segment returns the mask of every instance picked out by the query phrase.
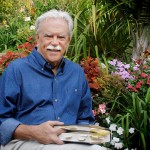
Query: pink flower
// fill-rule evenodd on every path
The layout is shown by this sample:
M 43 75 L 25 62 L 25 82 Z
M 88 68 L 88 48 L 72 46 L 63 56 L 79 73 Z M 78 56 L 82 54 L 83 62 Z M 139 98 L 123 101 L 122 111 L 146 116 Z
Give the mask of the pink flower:
M 115 66 L 117 62 L 117 59 L 112 60 L 114 61 L 109 61 L 109 65 L 110 64 L 113 66 Z
M 99 104 L 98 111 L 99 113 L 100 111 L 103 115 L 106 111 L 106 106 L 103 102 L 103 104 Z
M 117 66 L 120 67 L 124 66 L 122 62 L 120 61 L 118 61 Z
M 133 89 L 132 90 L 137 93 L 139 91 L 137 89 L 133 87 Z
M 128 84 L 127 89 L 129 89 L 135 92 L 138 92 L 138 90 L 134 87 L 132 85 Z
M 97 114 L 96 110 L 92 110 L 92 111 L 95 117 Z
M 143 81 L 139 81 L 136 85 L 136 88 L 139 89 L 140 89 L 143 83 Z
M 134 87 L 132 85 L 128 84 L 127 89 L 132 89 Z
M 148 67 L 144 65 L 144 66 L 141 67 L 144 69 L 148 68 Z
M 137 67 L 139 66 L 134 66 L 133 69 L 135 71 L 141 70 Z
M 125 64 L 124 67 L 125 69 L 129 69 L 130 68 L 130 64 Z
M 147 84 L 150 85 L 150 74 L 147 79 Z
M 144 78 L 148 76 L 147 74 L 143 73 L 141 73 L 141 76 Z

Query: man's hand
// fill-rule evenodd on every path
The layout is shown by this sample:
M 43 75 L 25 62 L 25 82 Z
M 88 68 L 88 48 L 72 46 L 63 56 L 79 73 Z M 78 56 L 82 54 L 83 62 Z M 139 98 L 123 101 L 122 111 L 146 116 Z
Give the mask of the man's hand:
M 60 136 L 60 134 L 65 132 L 64 130 L 60 129 L 53 128 L 55 127 L 53 126 L 62 125 L 64 124 L 62 122 L 54 121 L 49 121 L 44 123 L 43 123 L 39 125 L 31 127 L 33 128 L 33 137 L 40 143 L 47 144 L 54 143 L 59 144 L 63 144 L 63 140 L 62 142 L 58 137 L 59 134 Z
M 48 121 L 39 125 L 30 125 L 32 126 L 24 125 L 19 125 L 16 129 L 14 134 L 14 138 L 29 140 L 29 139 L 31 140 L 35 140 L 39 142 L 39 143 L 46 144 L 53 144 L 51 143 L 58 144 L 63 144 L 63 140 L 62 142 L 58 137 L 58 135 L 61 135 L 59 134 L 66 132 L 62 129 L 53 128 L 55 127 L 53 126 L 61 125 L 65 124 L 64 123 L 57 121 Z

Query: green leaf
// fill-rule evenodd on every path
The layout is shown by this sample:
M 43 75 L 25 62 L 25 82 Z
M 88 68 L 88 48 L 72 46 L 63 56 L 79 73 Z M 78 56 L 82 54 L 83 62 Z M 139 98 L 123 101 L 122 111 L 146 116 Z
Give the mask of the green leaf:
M 148 103 L 150 102 L 150 86 L 147 91 L 146 97 L 145 98 L 145 102 Z
M 143 146 L 143 150 L 146 150 L 146 142 L 145 137 L 143 133 L 144 132 L 140 132 L 142 144 Z

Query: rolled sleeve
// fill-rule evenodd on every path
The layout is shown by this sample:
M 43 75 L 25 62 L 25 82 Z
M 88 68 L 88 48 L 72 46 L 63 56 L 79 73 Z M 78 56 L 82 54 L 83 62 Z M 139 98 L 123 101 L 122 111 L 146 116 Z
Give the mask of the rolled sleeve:
M 15 129 L 22 123 L 12 118 L 10 118 L 1 123 L 0 130 L 1 137 L 0 135 L 1 139 L 1 144 L 3 145 L 7 144 L 11 139 L 12 141 L 12 137 L 15 130 Z

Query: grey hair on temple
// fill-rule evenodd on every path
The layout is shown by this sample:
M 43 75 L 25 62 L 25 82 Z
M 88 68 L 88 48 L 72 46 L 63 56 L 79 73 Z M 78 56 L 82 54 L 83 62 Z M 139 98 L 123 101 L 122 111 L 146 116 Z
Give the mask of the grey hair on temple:
M 69 31 L 68 35 L 69 34 L 70 37 L 73 29 L 73 20 L 69 13 L 68 13 L 64 11 L 53 9 L 45 13 L 38 17 L 35 23 L 35 29 L 36 33 L 39 33 L 39 27 L 41 23 L 45 20 L 49 18 L 61 18 L 67 21 Z

